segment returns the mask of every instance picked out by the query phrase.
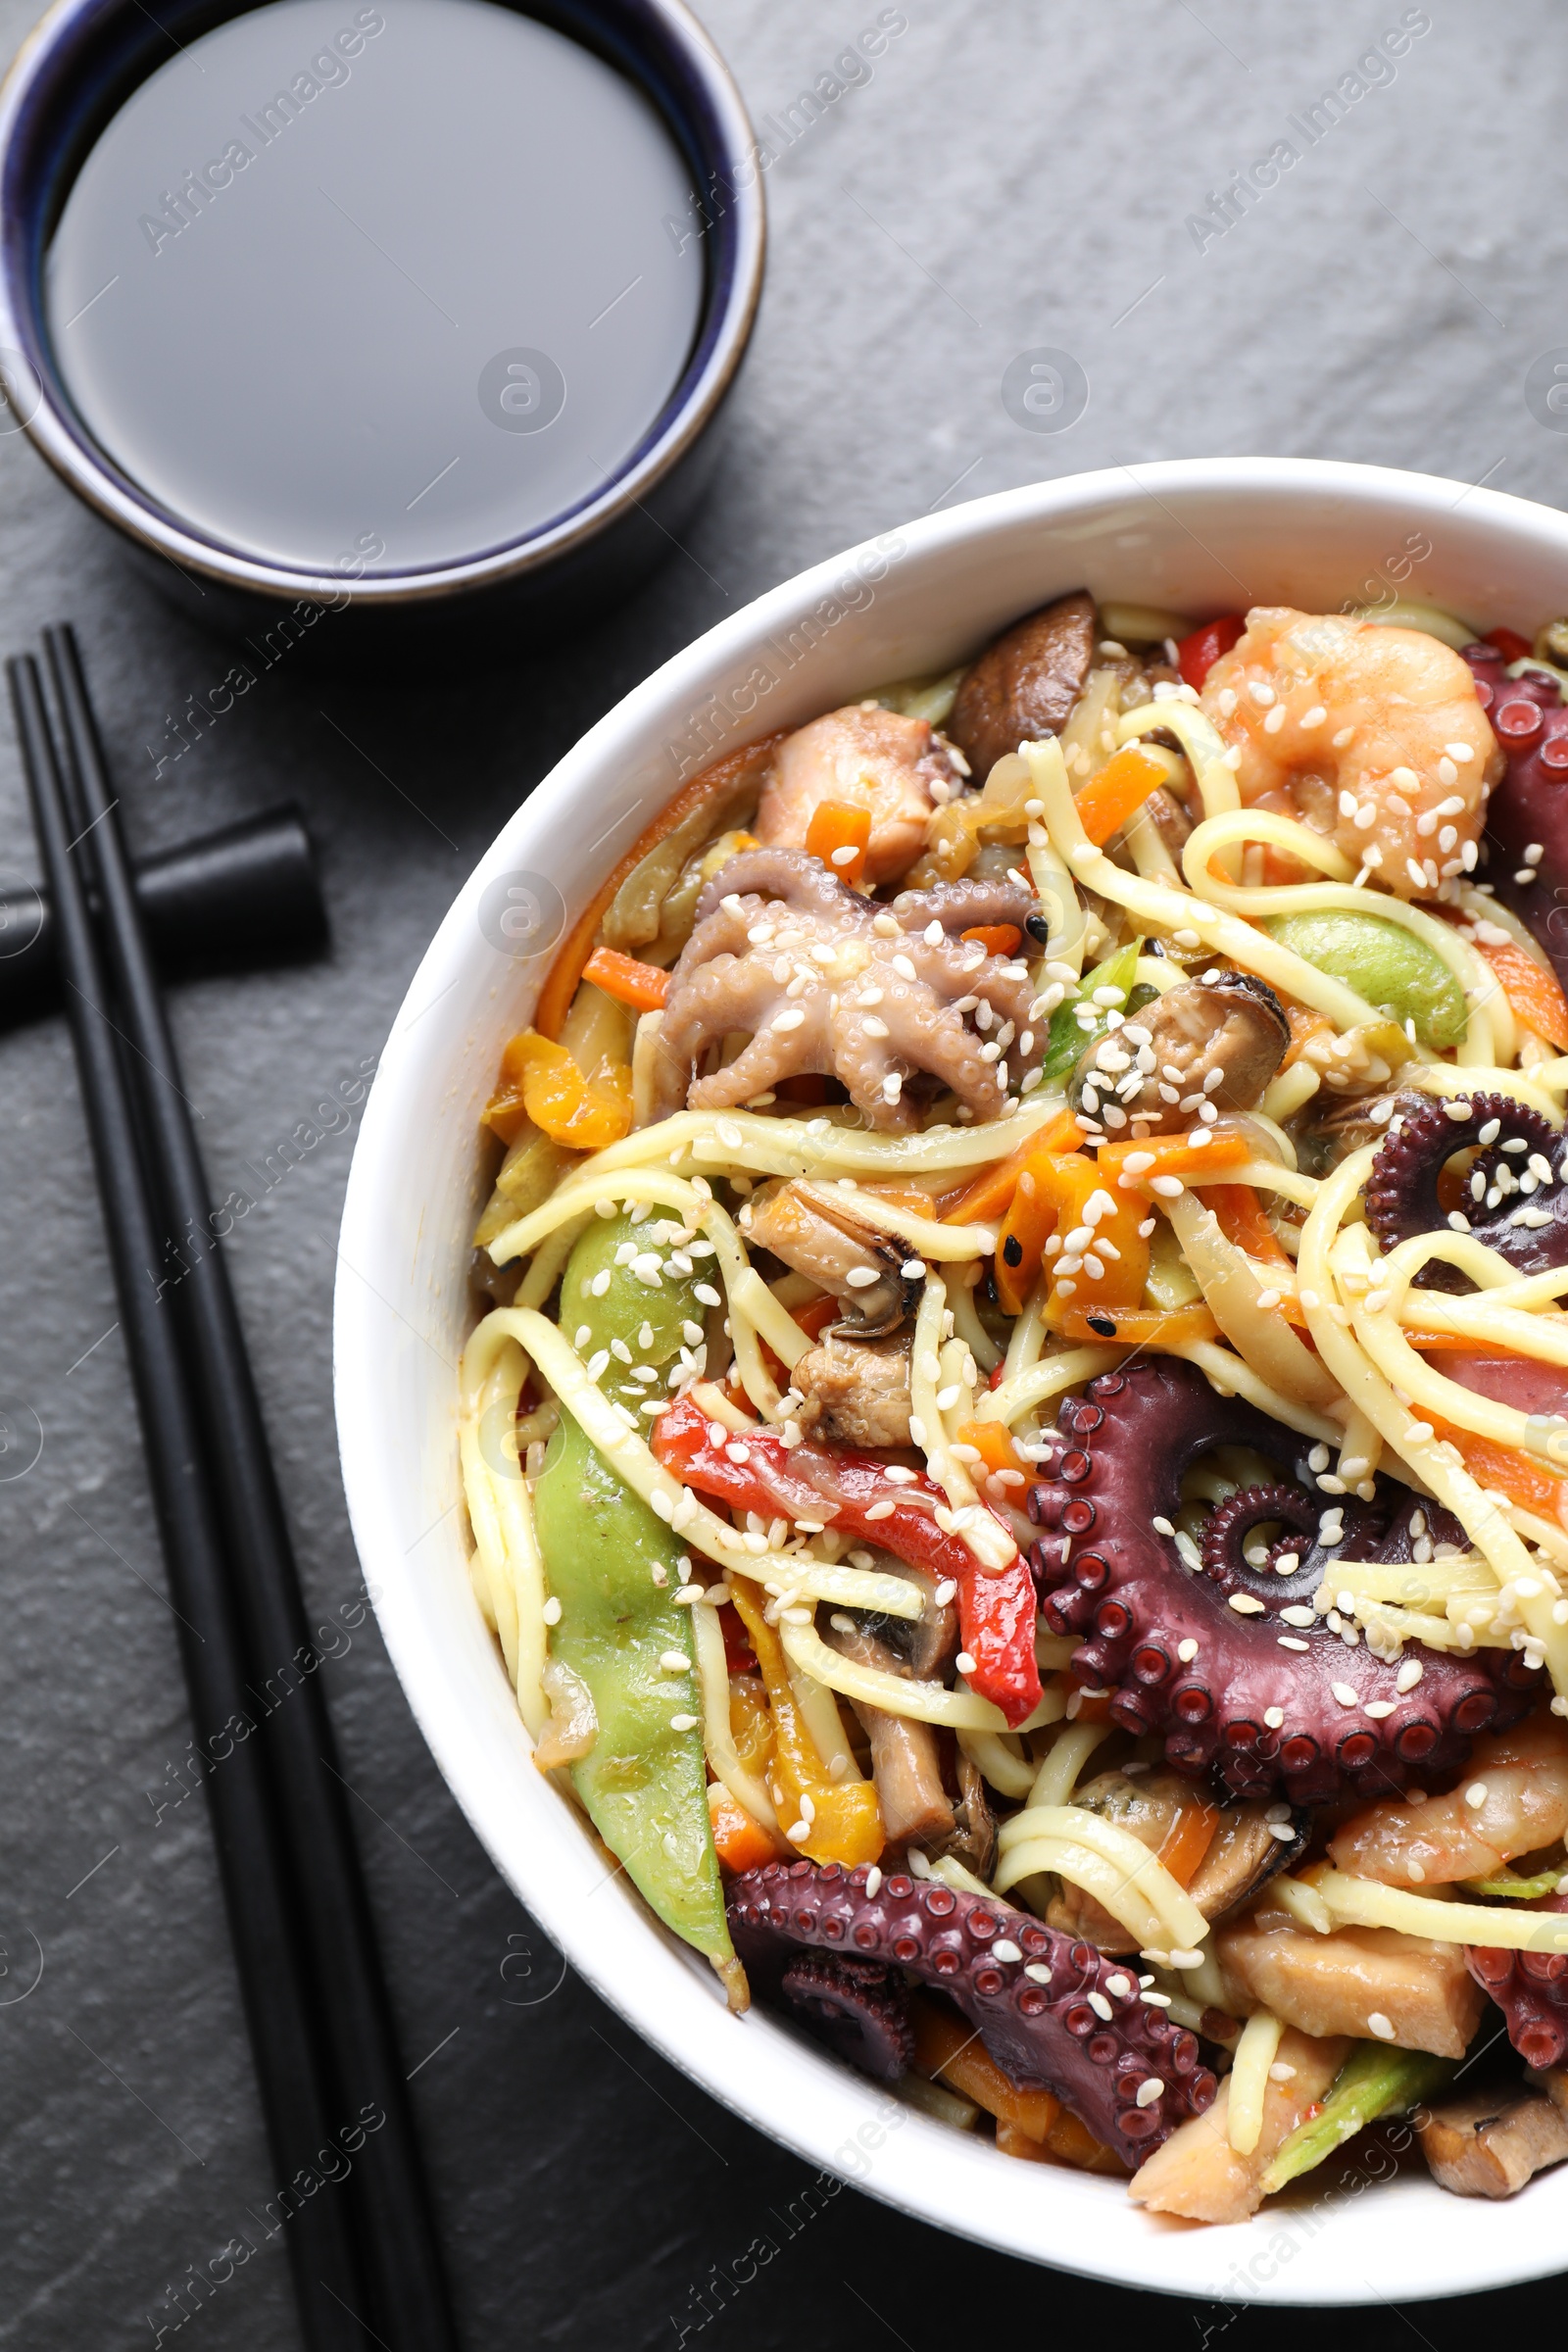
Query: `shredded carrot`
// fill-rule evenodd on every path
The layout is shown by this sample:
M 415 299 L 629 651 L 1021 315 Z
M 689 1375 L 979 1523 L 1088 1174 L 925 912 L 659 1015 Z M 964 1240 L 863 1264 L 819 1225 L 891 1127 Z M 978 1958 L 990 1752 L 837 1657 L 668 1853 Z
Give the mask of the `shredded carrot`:
M 1129 2169 L 1114 2151 L 1100 2141 L 1070 2110 L 1064 2108 L 1045 2140 L 1048 2153 L 1061 2163 L 1090 2172 L 1126 2178 Z
M 1554 972 L 1541 963 L 1513 939 L 1488 943 L 1478 938 L 1472 929 L 1464 935 L 1496 973 L 1513 1011 L 1519 1022 L 1560 1050 L 1568 1049 L 1568 1004 Z
M 1107 1187 L 1121 1184 L 1129 1156 L 1135 1154 L 1150 1164 L 1141 1166 L 1136 1177 L 1126 1177 L 1126 1189 L 1146 1186 L 1158 1176 L 1184 1177 L 1242 1164 L 1251 1155 L 1252 1148 L 1246 1138 L 1232 1130 L 1198 1131 L 1199 1141 L 1192 1134 L 1109 1144 L 1100 1148 L 1099 1166 Z
M 1017 1454 L 1005 1427 L 998 1421 L 972 1421 L 960 1426 L 958 1433 L 958 1442 L 975 1447 L 988 1471 L 1006 1469 L 1022 1471 L 1026 1467 Z
M 1118 751 L 1075 797 L 1074 810 L 1089 840 L 1101 847 L 1121 829 L 1166 776 L 1163 765 L 1134 744 Z
M 1092 1222 L 1086 1211 L 1092 1197 L 1104 1190 L 1099 1166 L 1084 1154 L 1036 1152 L 1020 1172 L 1009 1208 L 999 1233 L 995 1261 L 996 1292 L 1006 1313 L 1020 1312 L 1040 1274 L 1047 1246 L 1054 1234 L 1066 1235 Z M 1097 1259 L 1098 1273 L 1085 1262 L 1074 1274 L 1081 1304 L 1137 1307 L 1142 1298 L 1149 1265 L 1149 1244 L 1138 1232 L 1147 1206 L 1140 1194 L 1113 1192 L 1113 1210 L 1095 1225 L 1095 1232 L 1111 1246 L 1102 1259 Z
M 1083 1135 L 1075 1114 L 1062 1110 L 1009 1157 L 994 1164 L 967 1186 L 948 1207 L 943 1221 L 961 1225 L 991 1221 L 1005 1214 L 1018 1177 L 1032 1155 L 1041 1152 L 1065 1152 L 1075 1150 Z
M 557 1144 L 578 1151 L 597 1151 L 622 1139 L 630 1130 L 632 1111 L 632 1074 L 626 1065 L 607 1062 L 590 1077 L 585 1077 L 569 1051 L 528 1029 L 512 1037 L 504 1051 L 497 1088 L 483 1113 L 484 1121 L 510 1145 L 528 1119 Z
M 1204 1202 L 1211 1208 L 1225 1238 L 1254 1259 L 1288 1266 L 1291 1262 L 1263 1209 L 1255 1189 L 1247 1185 L 1227 1184 L 1204 1188 Z
M 781 729 L 715 761 L 683 787 L 645 830 L 612 871 L 563 944 L 541 991 L 534 1017 L 536 1032 L 548 1039 L 558 1039 L 602 920 L 623 882 L 654 847 L 707 800 L 721 801 L 753 768 L 760 772 L 786 732 Z
M 828 800 L 819 803 L 813 810 L 808 828 L 806 847 L 808 854 L 821 859 L 838 878 L 851 886 L 862 880 L 871 827 L 869 808 Z
M 1446 1424 L 1429 1414 L 1437 1438 L 1454 1444 L 1467 1469 L 1481 1486 L 1502 1493 L 1514 1503 L 1544 1518 L 1568 1525 L 1562 1514 L 1568 1499 L 1568 1481 L 1558 1478 L 1524 1452 Z
M 600 947 L 589 956 L 581 976 L 618 1002 L 640 1011 L 662 1008 L 670 982 L 668 972 L 613 950 Z
M 1219 1824 L 1219 1812 L 1196 1797 L 1192 1803 L 1183 1807 L 1156 1854 L 1158 1862 L 1184 1887 L 1190 1885 L 1211 1844 Z
M 801 1329 L 813 1339 L 819 1337 L 825 1326 L 839 1318 L 843 1312 L 841 1300 L 832 1293 L 825 1293 L 801 1307 L 790 1309 L 793 1318 Z
M 724 1870 L 737 1875 L 780 1858 L 785 1850 L 766 1829 L 717 1782 L 710 1785 L 708 1799 L 715 1851 Z
M 1022 933 L 1016 926 L 1008 924 L 975 926 L 963 931 L 959 936 L 963 941 L 977 943 L 985 949 L 988 955 L 1010 956 L 1021 944 Z
M 1309 1008 L 1295 1004 L 1285 1006 L 1291 1033 L 1291 1043 L 1280 1066 L 1282 1071 L 1292 1068 L 1314 1039 L 1335 1034 L 1333 1024 L 1324 1015 Z
M 1020 2086 L 1001 2068 L 966 2021 L 920 1995 L 912 2003 L 915 2040 L 914 2061 L 920 2071 L 939 2078 L 993 2115 L 1011 2124 L 1037 2140 L 1044 2140 L 1062 2111 L 1060 2102 L 1050 2090 Z

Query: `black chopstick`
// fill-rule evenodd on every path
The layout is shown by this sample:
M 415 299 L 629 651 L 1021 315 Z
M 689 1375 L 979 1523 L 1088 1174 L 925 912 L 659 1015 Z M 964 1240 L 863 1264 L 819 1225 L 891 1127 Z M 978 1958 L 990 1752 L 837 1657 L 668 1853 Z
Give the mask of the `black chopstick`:
M 78 869 L 70 851 L 66 805 L 35 663 L 29 656 L 7 665 L 29 797 L 52 896 L 74 1038 L 148 1463 L 200 1752 L 248 1705 L 249 1666 L 233 1605 L 230 1575 L 204 1459 L 204 1447 L 172 1319 L 157 1305 L 149 1271 L 157 1266 L 163 1238 L 142 1185 L 132 1107 Z M 339 2121 L 325 2095 L 308 1965 L 290 1924 L 289 1876 L 267 1765 L 259 1749 L 245 1741 L 207 1777 L 209 1804 L 272 2156 L 280 2184 L 313 2164 Z M 313 2197 L 287 2226 L 303 2328 L 313 2352 L 364 2352 L 364 2332 L 343 2313 L 363 2307 L 364 2290 L 349 2211 L 340 2199 Z
M 324 1699 L 310 1674 L 270 1709 L 254 1695 L 302 1652 L 312 1654 L 290 1540 L 223 1256 L 213 1236 L 210 1200 L 74 640 L 69 629 L 52 629 L 44 642 L 63 717 L 78 857 L 93 883 L 115 986 L 113 1008 L 129 1050 L 122 1057 L 161 1230 L 143 1268 L 159 1268 L 172 1242 L 188 1271 L 165 1293 L 195 1408 L 202 1454 L 228 1555 L 228 1582 L 253 1690 L 240 1713 L 257 1727 L 243 1746 L 263 1761 L 284 1838 L 290 1918 L 313 1984 L 324 2081 L 342 2111 L 331 2118 L 338 2136 L 358 2133 L 367 2118 L 379 2118 L 356 2148 L 346 2182 L 311 2202 L 342 2203 L 352 2214 L 369 2308 L 355 2305 L 391 2352 L 455 2352 L 455 2337 L 410 2106 Z M 153 1285 L 144 1278 L 135 1312 L 148 1315 Z

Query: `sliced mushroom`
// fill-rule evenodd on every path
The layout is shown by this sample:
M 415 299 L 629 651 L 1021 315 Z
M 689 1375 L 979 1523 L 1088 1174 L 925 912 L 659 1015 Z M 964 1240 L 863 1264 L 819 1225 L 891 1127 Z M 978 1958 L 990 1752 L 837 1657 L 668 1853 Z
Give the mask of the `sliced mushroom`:
M 836 1331 L 799 1359 L 791 1371 L 791 1383 L 806 1401 L 797 1418 L 813 1438 L 848 1446 L 877 1448 L 906 1447 L 909 1445 L 911 1345 L 907 1338 L 868 1342 L 839 1338 Z
M 845 1301 L 848 1312 L 830 1331 L 861 1341 L 893 1333 L 907 1318 L 917 1288 L 901 1271 L 910 1252 L 897 1238 L 871 1230 L 844 1212 L 832 1187 L 795 1178 L 757 1195 L 742 1213 L 740 1221 L 750 1243 L 770 1252 L 793 1270 L 806 1275 Z
M 1416 2132 L 1435 2180 L 1455 2194 L 1498 2199 L 1514 2194 L 1536 2172 L 1568 2158 L 1568 2116 L 1544 2092 L 1506 2084 L 1445 2102 L 1418 2115 Z
M 951 1856 L 980 1880 L 989 1882 L 996 1858 L 996 1824 L 981 1771 L 960 1748 L 956 1764 L 959 1794 L 954 1832 L 942 1842 L 940 1851 Z
M 1079 590 L 1021 619 L 991 645 L 965 673 L 945 731 L 966 760 L 977 780 L 985 780 L 996 760 L 1025 741 L 1060 731 L 1085 687 L 1098 637 L 1098 617 L 1094 598 Z
M 1306 1815 L 1292 1816 L 1290 1839 L 1275 1837 L 1262 1801 L 1226 1805 L 1186 1889 L 1207 1919 L 1218 1920 L 1248 1899 L 1301 1851 L 1311 1831 Z M 1072 1803 L 1099 1814 L 1127 1831 L 1157 1855 L 1178 1829 L 1183 1816 L 1201 1800 L 1192 1783 L 1171 1772 L 1157 1770 L 1136 1775 L 1115 1768 L 1100 1774 L 1073 1794 Z M 1137 1949 L 1137 1939 L 1092 1897 L 1065 1881 L 1047 1913 L 1049 1925 L 1088 1937 L 1103 1951 L 1118 1953 Z
M 1389 1133 L 1393 1119 L 1425 1107 L 1432 1099 L 1411 1089 L 1392 1095 L 1386 1091 L 1324 1103 L 1322 1096 L 1314 1096 L 1303 1113 L 1291 1124 L 1301 1169 L 1317 1178 L 1325 1177 L 1346 1158 L 1368 1144 L 1380 1144 Z
M 1161 784 L 1152 792 L 1144 804 L 1145 810 L 1162 842 L 1179 865 L 1182 850 L 1196 828 L 1182 804 L 1171 791 Z
M 1180 983 L 1117 1031 L 1088 1049 L 1074 1072 L 1068 1099 L 1076 1105 L 1090 1080 L 1102 1103 L 1111 1099 L 1137 1133 L 1160 1135 L 1189 1129 L 1206 1102 L 1223 1110 L 1245 1111 L 1256 1105 L 1292 1042 L 1288 1019 L 1272 989 L 1249 973 L 1221 972 L 1215 978 Z
M 940 1847 L 956 1834 L 958 1819 L 943 1785 L 939 1740 L 935 1728 L 858 1701 L 852 1702 L 870 1742 L 873 1778 L 889 1843 Z M 952 1607 L 935 1607 L 933 1580 L 888 1557 L 877 1564 L 921 1585 L 927 1595 L 923 1618 L 912 1622 L 834 1611 L 825 1633 L 826 1642 L 852 1661 L 909 1679 L 927 1679 L 956 1639 L 956 1620 Z

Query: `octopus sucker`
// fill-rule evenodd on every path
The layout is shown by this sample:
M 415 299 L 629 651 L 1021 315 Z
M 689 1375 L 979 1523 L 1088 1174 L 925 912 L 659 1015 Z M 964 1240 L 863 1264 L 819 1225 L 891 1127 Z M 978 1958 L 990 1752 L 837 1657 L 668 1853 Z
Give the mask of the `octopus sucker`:
M 767 1864 L 735 1878 L 728 1890 L 728 1915 L 735 1945 L 760 1984 L 790 1983 L 791 1951 L 820 1950 L 905 1972 L 946 1995 L 975 2027 L 991 2055 L 1014 2081 L 1049 2087 L 1105 2144 L 1135 2167 L 1187 2118 L 1206 2111 L 1217 2087 L 1196 2036 L 1142 1999 L 1135 1976 L 1088 1942 L 1051 1929 L 1007 1903 L 897 1873 L 874 1878 L 866 1868 L 805 1862 Z
M 1568 715 L 1556 680 L 1540 670 L 1509 677 L 1503 655 L 1488 643 L 1466 647 L 1464 656 L 1505 760 L 1505 779 L 1493 796 L 1486 824 L 1486 879 L 1497 900 L 1526 925 L 1550 959 L 1560 983 L 1568 987 Z
M 1050 1630 L 1086 1637 L 1070 1667 L 1082 1686 L 1111 1690 L 1110 1714 L 1130 1733 L 1162 1735 L 1168 1762 L 1194 1776 L 1211 1771 L 1239 1794 L 1279 1788 L 1292 1802 L 1325 1802 L 1346 1793 L 1376 1795 L 1462 1769 L 1475 1732 L 1515 1722 L 1538 1698 L 1544 1682 L 1513 1650 L 1462 1656 L 1407 1643 L 1423 1670 L 1413 1690 L 1397 1689 L 1397 1666 L 1307 1616 L 1306 1600 L 1336 1559 L 1408 1560 L 1412 1510 L 1434 1508 L 1392 1480 L 1378 1480 L 1375 1511 L 1314 1500 L 1301 1438 L 1239 1398 L 1221 1399 L 1194 1366 L 1158 1357 L 1102 1376 L 1060 1407 L 1051 1451 L 1028 1497 L 1029 1516 L 1047 1532 L 1030 1550 Z M 1282 1478 L 1211 1524 L 1201 1567 L 1186 1566 L 1173 1535 L 1185 1471 L 1216 1445 L 1246 1446 L 1281 1467 Z M 1289 1577 L 1247 1561 L 1241 1540 L 1266 1518 L 1318 1533 Z M 1294 1516 L 1280 1488 L 1299 1494 Z
M 1467 1948 L 1466 1957 L 1471 1973 L 1504 2014 L 1512 2046 L 1530 2067 L 1544 2072 L 1561 2067 L 1568 2056 L 1568 1952 L 1545 1953 L 1474 1946 Z M 1559 1892 L 1538 1907 L 1544 1910 L 1568 1913 L 1568 1895 Z
M 922 1106 L 910 1080 L 951 1088 L 973 1119 L 997 1118 L 1041 1060 L 1046 1026 L 1029 1026 L 1033 990 L 1027 966 L 961 936 L 964 931 L 1010 925 L 1022 940 L 1036 902 L 1021 882 L 962 881 L 900 895 L 890 907 L 857 894 L 802 849 L 745 851 L 727 862 L 699 898 L 694 932 L 671 976 L 658 1042 L 657 1110 L 732 1108 L 797 1074 L 815 1073 L 839 1078 L 869 1126 L 898 1133 L 918 1125 Z M 704 1054 L 739 1031 L 751 1040 L 726 1067 L 699 1076 Z M 971 1024 L 979 1006 L 989 1004 L 988 1031 Z
M 1364 1194 L 1366 1222 L 1385 1250 L 1417 1235 L 1454 1226 L 1454 1216 L 1441 1204 L 1438 1182 L 1447 1161 L 1468 1147 L 1479 1152 L 1463 1182 L 1460 1226 L 1525 1276 L 1568 1263 L 1568 1189 L 1561 1177 L 1562 1136 L 1539 1111 L 1494 1092 L 1405 1109 L 1379 1149 Z M 1416 1276 L 1420 1286 L 1456 1293 L 1474 1288 L 1458 1268 L 1433 1259 Z

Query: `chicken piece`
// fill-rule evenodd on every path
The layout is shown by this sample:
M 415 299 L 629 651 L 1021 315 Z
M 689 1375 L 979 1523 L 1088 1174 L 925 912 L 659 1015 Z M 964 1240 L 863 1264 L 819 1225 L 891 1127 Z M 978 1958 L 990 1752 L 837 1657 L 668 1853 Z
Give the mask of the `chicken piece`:
M 1494 2089 L 1478 2091 L 1421 2112 L 1416 2123 L 1417 2135 L 1436 2181 L 1454 2194 L 1497 2199 L 1513 2195 L 1536 2172 L 1568 2158 L 1568 2117 L 1550 2097 L 1521 2085 L 1500 2085 Z
M 873 886 L 902 876 L 922 850 L 932 809 L 961 785 L 959 772 L 926 721 L 902 716 L 873 703 L 838 709 L 796 731 L 778 748 L 753 829 L 763 846 L 805 849 L 812 815 L 824 801 L 869 809 L 872 824 L 862 871 Z
M 1328 1851 L 1337 1869 L 1398 1886 L 1420 1886 L 1494 1876 L 1515 1857 L 1552 1846 L 1568 1832 L 1568 1725 L 1543 1708 L 1505 1732 L 1477 1740 L 1466 1775 L 1452 1790 L 1415 1806 L 1402 1798 L 1386 1798 L 1341 1825 Z M 1477 1788 L 1485 1792 L 1475 1803 L 1470 1800 Z
M 1486 1997 L 1466 1967 L 1463 1945 L 1419 1939 L 1385 1928 L 1345 1928 L 1325 1936 L 1301 1928 L 1265 1898 L 1258 1911 L 1216 1929 L 1212 1948 L 1239 2015 L 1260 2005 L 1306 2034 L 1345 2034 L 1449 2057 L 1462 2056 L 1479 2023 Z
M 1076 1103 L 1090 1080 L 1101 1095 L 1115 1090 L 1115 1099 L 1133 1122 L 1133 1135 L 1186 1132 L 1205 1102 L 1224 1110 L 1245 1111 L 1256 1105 L 1289 1048 L 1292 1038 L 1286 1013 L 1271 989 L 1251 975 L 1226 971 L 1212 980 L 1181 982 L 1114 1034 L 1088 1048 L 1069 1084 L 1069 1101 Z M 1144 1083 L 1138 1084 L 1129 1048 L 1136 1050 Z
M 1343 2038 L 1319 2039 L 1288 2028 L 1281 2039 L 1274 2065 L 1294 2070 L 1282 2080 L 1271 2074 L 1264 2096 L 1261 2132 L 1253 2151 L 1244 2155 L 1231 2147 L 1227 2136 L 1230 2080 L 1225 2080 L 1211 2108 L 1183 2124 L 1144 2165 L 1129 2186 L 1130 2198 L 1153 2211 L 1208 2223 L 1240 2222 L 1255 2212 L 1263 2200 L 1262 2178 L 1277 2151 L 1330 2087 L 1348 2050 Z
M 831 1335 L 798 1360 L 790 1375 L 794 1388 L 806 1400 L 798 1418 L 815 1440 L 856 1447 L 896 1448 L 909 1446 L 911 1348 L 907 1339 L 864 1343 Z
M 1019 742 L 1060 732 L 1085 687 L 1099 635 L 1095 599 L 1086 591 L 1077 591 L 1019 620 L 979 657 L 961 680 L 947 730 L 982 784 L 999 758 L 1017 750 Z

